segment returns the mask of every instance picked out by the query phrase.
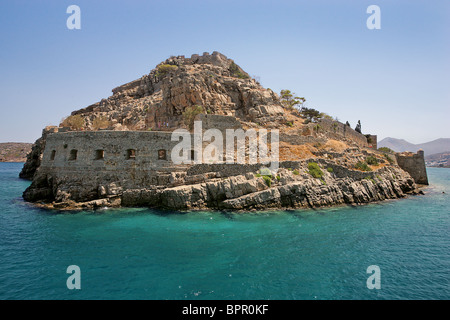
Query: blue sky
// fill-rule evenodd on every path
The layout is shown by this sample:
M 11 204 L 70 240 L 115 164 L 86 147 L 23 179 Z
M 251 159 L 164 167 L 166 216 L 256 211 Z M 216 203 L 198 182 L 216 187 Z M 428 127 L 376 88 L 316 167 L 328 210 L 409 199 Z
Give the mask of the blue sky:
M 218 51 L 233 59 L 251 75 L 259 77 L 263 86 L 274 90 L 289 89 L 306 98 L 309 106 L 339 118 L 342 122 L 349 121 L 353 127 L 361 119 L 363 133 L 378 134 L 379 139 L 389 136 L 419 143 L 443 137 L 450 137 L 450 45 L 450 2 L 409 0 L 295 1 L 242 0 L 238 1 L 170 1 L 86 1 L 74 0 L 42 1 L 0 0 L 0 128 L 0 142 L 34 142 L 46 125 L 56 125 L 73 110 L 80 109 L 109 96 L 114 87 L 141 77 L 169 56 Z M 381 30 L 370 30 L 366 27 L 367 7 L 374 4 L 381 8 Z M 81 8 L 81 30 L 68 30 L 66 8 L 73 3 Z

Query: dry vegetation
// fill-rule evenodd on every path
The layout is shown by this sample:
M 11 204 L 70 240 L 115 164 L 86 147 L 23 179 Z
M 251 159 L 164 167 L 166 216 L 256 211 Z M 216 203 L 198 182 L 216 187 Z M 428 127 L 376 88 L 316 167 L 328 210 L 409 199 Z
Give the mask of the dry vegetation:
M 292 145 L 285 142 L 280 142 L 279 145 L 279 153 L 280 161 L 294 161 L 302 159 L 312 158 L 316 156 L 311 152 L 315 150 L 313 146 L 307 144 L 303 145 Z

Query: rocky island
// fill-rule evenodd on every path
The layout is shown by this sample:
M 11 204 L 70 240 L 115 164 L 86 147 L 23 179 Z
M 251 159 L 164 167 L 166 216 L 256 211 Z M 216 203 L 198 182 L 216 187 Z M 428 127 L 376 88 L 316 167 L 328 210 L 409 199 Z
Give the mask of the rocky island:
M 20 177 L 33 181 L 23 194 L 25 200 L 47 208 L 64 209 L 130 206 L 143 206 L 182 210 L 206 209 L 229 210 L 243 210 L 277 208 L 310 208 L 343 204 L 359 204 L 402 197 L 419 192 L 418 185 L 428 184 L 423 153 L 399 154 L 377 150 L 376 135 L 365 135 L 330 117 L 309 117 L 300 109 L 292 107 L 289 99 L 263 87 L 231 59 L 217 52 L 200 55 L 170 57 L 141 78 L 113 89 L 111 96 L 85 108 L 75 111 L 58 126 L 46 127 L 28 155 Z M 195 139 L 195 123 L 201 123 L 200 135 L 211 129 L 226 134 L 227 130 L 256 131 L 260 137 L 270 137 L 269 130 L 277 130 L 277 143 L 268 144 L 269 154 L 277 153 L 277 171 L 267 170 L 267 159 L 260 157 L 257 163 L 227 162 L 225 157 L 208 162 L 200 162 L 197 148 L 193 144 L 185 163 L 175 163 L 172 158 L 179 140 L 173 138 L 173 133 L 181 128 Z M 201 146 L 208 147 L 208 140 L 201 140 Z M 247 155 L 250 148 L 246 145 L 244 149 Z

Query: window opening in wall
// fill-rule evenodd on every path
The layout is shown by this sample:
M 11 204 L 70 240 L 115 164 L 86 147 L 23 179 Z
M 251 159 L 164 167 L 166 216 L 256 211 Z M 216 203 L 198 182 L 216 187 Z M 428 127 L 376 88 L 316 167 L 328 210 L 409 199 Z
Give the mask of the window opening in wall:
M 100 160 L 104 159 L 104 150 L 96 150 L 95 153 L 95 160 Z
M 158 150 L 158 160 L 166 160 L 166 150 L 162 149 Z
M 136 157 L 136 150 L 134 149 L 128 149 L 127 152 L 127 159 L 135 159 Z
M 56 151 L 54 150 L 53 149 L 51 153 L 50 160 L 53 161 L 54 160 L 56 155 Z
M 70 151 L 69 161 L 70 160 L 76 160 L 77 158 L 77 150 L 73 149 Z

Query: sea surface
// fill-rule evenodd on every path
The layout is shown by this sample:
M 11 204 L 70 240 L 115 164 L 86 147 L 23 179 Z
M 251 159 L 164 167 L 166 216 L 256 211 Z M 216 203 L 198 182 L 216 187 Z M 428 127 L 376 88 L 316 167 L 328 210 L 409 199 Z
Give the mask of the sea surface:
M 247 299 L 295 300 L 300 299 L 450 299 L 450 169 L 427 168 L 431 184 L 424 195 L 354 207 L 248 213 L 199 212 L 181 213 L 145 209 L 109 209 L 71 213 L 44 210 L 32 207 L 22 201 L 21 194 L 30 182 L 18 179 L 21 163 L 0 163 L 0 299 Z M 68 278 L 67 268 L 72 265 L 79 265 L 81 289 L 69 290 L 66 283 Z M 366 270 L 371 265 L 379 266 L 381 289 L 368 289 L 367 280 L 372 274 Z

